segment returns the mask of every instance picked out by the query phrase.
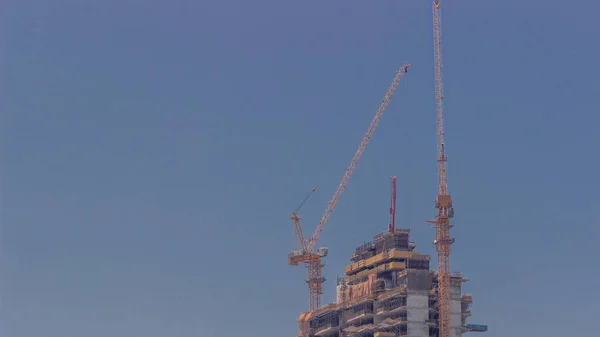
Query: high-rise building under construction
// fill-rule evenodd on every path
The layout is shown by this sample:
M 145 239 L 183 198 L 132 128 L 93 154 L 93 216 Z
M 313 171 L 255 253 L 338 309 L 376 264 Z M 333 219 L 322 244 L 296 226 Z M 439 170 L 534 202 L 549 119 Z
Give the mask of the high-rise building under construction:
M 372 241 L 357 247 L 351 257 L 352 263 L 344 268 L 345 277 L 337 279 L 337 302 L 302 314 L 299 318 L 299 337 L 386 337 L 397 336 L 420 337 L 438 337 L 438 289 L 436 272 L 430 269 L 430 256 L 415 251 L 416 244 L 409 239 L 410 229 L 394 229 L 388 232 L 376 235 Z M 450 296 L 451 306 L 450 325 L 451 337 L 458 337 L 469 331 L 487 331 L 487 326 L 467 324 L 466 320 L 470 315 L 472 296 L 462 293 L 462 283 L 467 280 L 460 274 L 454 272 L 451 276 Z

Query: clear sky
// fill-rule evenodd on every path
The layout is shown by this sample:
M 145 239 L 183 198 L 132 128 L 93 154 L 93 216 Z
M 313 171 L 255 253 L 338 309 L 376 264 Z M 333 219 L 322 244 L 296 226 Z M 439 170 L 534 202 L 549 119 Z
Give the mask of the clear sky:
M 290 214 L 313 185 L 319 188 L 302 212 L 307 233 L 313 230 L 398 67 L 405 61 L 412 64 L 319 243 L 328 247 L 324 302 L 335 301 L 335 276 L 342 273 L 353 248 L 387 227 L 390 174 L 398 176 L 399 227 L 411 227 L 419 251 L 433 254 L 433 229 L 424 221 L 432 218 L 436 186 L 431 5 L 428 1 L 166 0 L 2 0 L 0 23 L 2 211 L 0 337 L 124 337 L 297 336 L 297 315 L 309 307 L 304 268 L 287 267 L 286 258 L 293 242 Z M 472 323 L 489 324 L 488 336 L 597 336 L 600 267 L 598 250 L 600 197 L 599 164 L 600 27 L 597 1 L 495 1 L 457 0 L 443 3 L 447 137 L 450 185 L 456 211 L 451 268 L 471 278 L 464 291 L 474 295 Z

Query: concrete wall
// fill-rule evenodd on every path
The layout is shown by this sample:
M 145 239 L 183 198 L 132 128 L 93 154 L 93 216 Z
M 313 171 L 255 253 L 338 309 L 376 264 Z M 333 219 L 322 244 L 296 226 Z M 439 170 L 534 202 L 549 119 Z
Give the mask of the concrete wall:
M 429 337 L 429 332 L 427 322 L 429 318 L 428 295 L 421 293 L 409 292 L 407 295 L 407 319 L 408 337 Z
M 412 290 L 426 292 L 431 288 L 432 280 L 432 276 L 430 270 L 408 270 L 406 275 L 407 279 L 407 285 L 409 290 Z
M 450 318 L 451 322 L 451 337 L 460 337 L 462 334 L 462 316 L 461 299 L 462 295 L 461 288 L 461 283 L 456 282 L 452 282 L 451 291 L 451 314 Z
M 343 292 L 344 286 L 342 285 L 337 285 L 336 288 L 336 301 L 337 303 L 341 303 L 344 299 L 343 294 L 344 294 Z
M 460 300 L 452 300 L 451 303 L 451 337 L 460 337 L 462 334 L 462 321 L 461 304 Z

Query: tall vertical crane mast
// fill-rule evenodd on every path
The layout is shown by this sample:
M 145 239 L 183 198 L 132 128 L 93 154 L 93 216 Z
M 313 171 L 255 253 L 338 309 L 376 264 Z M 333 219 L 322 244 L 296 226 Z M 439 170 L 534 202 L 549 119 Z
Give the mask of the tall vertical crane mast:
M 390 184 L 391 189 L 391 193 L 390 218 L 390 223 L 388 228 L 388 232 L 392 233 L 395 232 L 395 225 L 396 203 L 396 177 L 392 176 L 390 180 L 391 180 Z
M 439 332 L 439 337 L 450 337 L 450 283 L 451 279 L 449 267 L 450 247 L 454 240 L 450 235 L 450 220 L 454 215 L 451 197 L 448 190 L 447 159 L 445 152 L 444 132 L 443 105 L 442 46 L 442 30 L 440 0 L 434 0 L 433 5 L 434 62 L 435 82 L 436 116 L 438 191 L 435 206 L 437 210 L 436 220 L 428 221 L 436 226 L 436 238 L 434 242 L 438 256 L 438 274 Z
M 337 205 L 343 192 L 362 156 L 374 132 L 387 108 L 392 97 L 396 90 L 401 79 L 407 72 L 411 64 L 406 64 L 398 69 L 393 80 L 386 93 L 361 142 L 343 176 L 335 192 L 318 224 L 312 237 L 308 240 L 305 239 L 300 222 L 300 218 L 295 211 L 291 217 L 294 223 L 298 237 L 300 241 L 301 249 L 296 250 L 288 255 L 288 265 L 296 266 L 300 263 L 305 263 L 308 268 L 308 278 L 306 281 L 309 287 L 310 301 L 310 311 L 313 312 L 319 308 L 322 291 L 322 286 L 326 279 L 322 275 L 322 269 L 323 265 L 321 259 L 327 255 L 327 248 L 319 248 L 315 253 L 314 248 L 319 237 L 332 212 Z

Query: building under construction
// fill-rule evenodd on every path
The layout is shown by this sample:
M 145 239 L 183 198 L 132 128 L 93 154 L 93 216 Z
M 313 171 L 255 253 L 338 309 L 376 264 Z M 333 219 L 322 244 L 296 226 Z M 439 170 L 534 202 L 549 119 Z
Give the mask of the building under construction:
M 391 336 L 438 337 L 438 278 L 435 271 L 430 270 L 430 256 L 413 251 L 417 245 L 409 239 L 410 229 L 394 229 L 391 231 L 376 235 L 372 241 L 357 247 L 351 257 L 352 263 L 344 268 L 345 277 L 338 279 L 337 286 L 337 302 L 302 314 L 299 318 L 299 337 L 386 337 Z M 451 337 L 457 337 L 468 331 L 487 331 L 487 326 L 467 324 L 466 321 L 469 316 L 472 299 L 471 295 L 463 294 L 461 289 L 462 283 L 468 281 L 460 274 L 451 274 L 451 306 L 450 323 Z
M 314 249 L 321 233 L 358 163 L 389 103 L 401 79 L 407 72 L 410 65 L 406 64 L 398 70 L 346 171 L 312 236 L 308 240 L 304 235 L 298 214 L 306 198 L 292 215 L 300 247 L 288 255 L 288 264 L 296 266 L 304 262 L 308 267 L 308 284 L 310 296 L 310 310 L 299 317 L 299 337 L 380 337 L 397 336 L 420 337 L 458 337 L 468 331 L 487 331 L 487 326 L 466 324 L 466 320 L 470 315 L 471 295 L 462 295 L 462 283 L 467 280 L 459 274 L 450 272 L 451 245 L 455 242 L 450 233 L 454 213 L 453 201 L 449 191 L 444 121 L 442 61 L 442 32 L 440 0 L 434 0 L 432 5 L 434 46 L 434 62 L 436 130 L 437 176 L 436 218 L 428 221 L 436 227 L 435 243 L 437 255 L 437 271 L 430 270 L 430 256 L 414 252 L 415 246 L 409 239 L 409 230 L 395 228 L 395 177 L 392 178 L 392 205 L 390 210 L 391 220 L 388 232 L 375 236 L 374 240 L 357 248 L 351 257 L 352 263 L 345 268 L 345 277 L 338 280 L 336 303 L 322 307 L 320 303 L 323 281 L 321 259 L 327 255 L 327 249 Z

